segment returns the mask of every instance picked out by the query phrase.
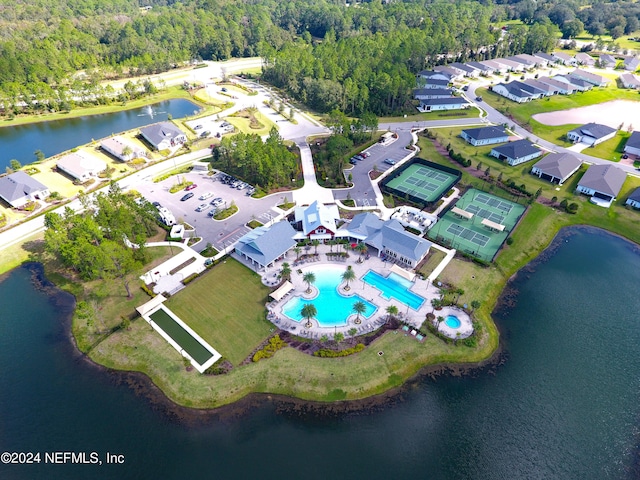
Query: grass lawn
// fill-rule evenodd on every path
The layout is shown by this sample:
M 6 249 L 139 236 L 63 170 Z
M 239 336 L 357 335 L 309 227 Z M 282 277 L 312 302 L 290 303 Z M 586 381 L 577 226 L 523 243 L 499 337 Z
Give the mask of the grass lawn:
M 438 249 L 432 248 L 426 261 L 418 271 L 425 276 L 430 275 L 433 271 L 441 262 L 446 256 L 445 253 Z
M 261 136 L 269 134 L 271 128 L 275 126 L 275 124 L 260 112 L 256 111 L 253 115 L 257 122 L 253 125 L 257 128 L 253 128 L 251 124 L 251 119 L 242 117 L 234 116 L 225 117 L 226 120 L 240 131 L 249 134 L 256 134 Z
M 166 305 L 188 325 L 235 365 L 239 364 L 263 341 L 270 335 L 273 325 L 265 320 L 265 306 L 269 289 L 262 285 L 259 275 L 231 258 L 214 267 L 167 301 Z
M 0 250 L 0 275 L 1 275 L 15 268 L 29 259 L 30 252 L 36 250 L 41 250 L 43 237 L 43 233 L 37 233 L 10 246 L 4 249 Z
M 584 150 L 583 153 L 599 158 L 619 162 L 624 152 L 623 150 L 626 143 L 631 134 L 630 132 L 618 131 L 615 137 L 597 145 Z

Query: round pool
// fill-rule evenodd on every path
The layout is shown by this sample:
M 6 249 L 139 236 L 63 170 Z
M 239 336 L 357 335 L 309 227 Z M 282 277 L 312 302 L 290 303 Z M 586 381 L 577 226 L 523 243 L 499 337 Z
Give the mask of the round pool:
M 457 329 L 461 327 L 461 322 L 456 316 L 452 315 L 448 315 L 445 319 L 444 322 L 446 326 L 452 329 Z

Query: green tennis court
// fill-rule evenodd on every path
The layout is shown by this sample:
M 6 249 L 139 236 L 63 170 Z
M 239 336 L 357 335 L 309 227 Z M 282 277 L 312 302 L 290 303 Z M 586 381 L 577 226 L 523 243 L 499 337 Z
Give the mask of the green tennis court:
M 429 231 L 428 238 L 486 261 L 491 261 L 515 226 L 525 210 L 524 206 L 479 190 L 470 189 L 456 202 L 455 209 L 448 210 Z
M 407 195 L 424 203 L 435 202 L 456 183 L 459 177 L 453 174 L 426 165 L 422 163 L 413 163 L 385 183 L 386 188 L 399 197 L 404 197 Z

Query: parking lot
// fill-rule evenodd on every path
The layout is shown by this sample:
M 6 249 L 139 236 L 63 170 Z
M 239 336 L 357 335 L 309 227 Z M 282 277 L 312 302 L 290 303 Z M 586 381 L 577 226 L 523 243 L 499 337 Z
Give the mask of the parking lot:
M 246 195 L 247 189 L 238 190 L 222 183 L 217 176 L 211 177 L 205 172 L 194 172 L 179 175 L 180 181 L 187 180 L 193 182 L 198 186 L 191 191 L 195 195 L 184 202 L 180 199 L 188 192 L 181 190 L 173 194 L 168 191 L 178 180 L 175 176 L 158 183 L 154 183 L 150 180 L 139 183 L 136 188 L 149 202 L 158 202 L 172 212 L 178 223 L 183 221 L 193 226 L 196 231 L 196 236 L 202 237 L 204 241 L 193 247 L 198 251 L 204 250 L 207 243 L 211 243 L 217 250 L 221 250 L 231 245 L 251 229 L 245 225 L 254 219 L 264 224 L 268 223 L 279 214 L 279 210 L 272 208 L 283 202 L 279 196 L 272 196 L 259 199 L 255 199 Z M 208 216 L 209 212 L 217 207 L 210 205 L 211 201 L 218 197 L 222 199 L 222 203 L 218 208 L 224 209 L 235 203 L 238 208 L 238 212 L 232 216 L 222 221 L 217 221 Z M 204 202 L 208 207 L 199 212 L 195 210 Z M 207 199 L 202 200 L 198 198 L 207 193 L 212 193 Z
M 370 154 L 368 158 L 357 162 L 352 168 L 344 170 L 345 177 L 352 175 L 353 187 L 348 189 L 333 189 L 335 199 L 345 200 L 348 196 L 355 201 L 356 206 L 371 206 L 375 205 L 375 194 L 368 173 L 376 166 L 377 170 L 383 172 L 393 167 L 392 165 L 385 163 L 385 159 L 392 159 L 396 164 L 412 152 L 404 148 L 412 143 L 412 138 L 410 132 L 406 131 L 399 131 L 397 140 L 389 145 L 385 146 L 377 143 L 367 149 Z

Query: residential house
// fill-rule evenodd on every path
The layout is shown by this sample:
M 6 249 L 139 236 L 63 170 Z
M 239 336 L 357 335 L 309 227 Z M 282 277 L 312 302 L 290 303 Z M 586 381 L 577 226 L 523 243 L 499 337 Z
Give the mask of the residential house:
M 434 67 L 434 71 L 441 73 L 448 76 L 449 80 L 452 82 L 457 80 L 461 80 L 464 76 L 464 72 L 457 69 L 442 65 L 443 66 L 438 66 Z
M 640 66 L 640 57 L 630 56 L 631 57 L 626 57 L 624 61 L 624 69 L 628 71 L 633 72 L 637 71 Z
M 465 109 L 471 105 L 468 100 L 462 97 L 450 97 L 448 98 L 436 98 L 420 101 L 420 105 L 417 107 L 419 111 L 423 112 L 447 110 Z
M 478 70 L 472 67 L 462 63 L 456 62 L 454 63 L 448 65 L 448 66 L 456 69 L 460 72 L 461 72 L 463 76 L 468 77 L 474 77 L 472 78 L 478 77 Z
M 640 131 L 633 131 L 631 135 L 628 139 L 625 145 L 624 149 L 624 153 L 630 155 L 634 155 L 640 158 Z
M 413 98 L 420 100 L 425 100 L 437 98 L 448 98 L 453 96 L 453 90 L 451 89 L 442 88 L 438 89 L 434 88 L 421 88 L 413 90 Z
M 575 58 L 578 64 L 584 66 L 592 67 L 595 65 L 596 61 L 593 57 L 588 54 L 584 52 L 580 52 L 575 55 Z
M 460 136 L 469 143 L 474 146 L 478 146 L 494 144 L 508 142 L 509 136 L 504 127 L 500 126 L 489 126 L 487 127 L 482 127 L 462 130 Z
M 547 65 L 554 65 L 552 64 L 558 63 L 558 59 L 552 55 L 544 52 L 538 52 L 534 54 L 534 58 L 538 58 L 547 62 Z
M 432 243 L 405 230 L 401 223 L 394 219 L 384 221 L 371 213 L 360 213 L 353 218 L 346 228 L 351 238 L 358 240 L 377 250 L 379 256 L 386 256 L 409 267 L 416 267 L 425 257 L 428 253 Z
M 501 74 L 505 74 L 510 70 L 508 66 L 504 65 L 498 63 L 493 60 L 483 60 L 485 61 L 480 61 L 479 63 L 486 66 L 487 67 L 492 69 L 490 73 Z
M 552 56 L 556 59 L 557 63 L 560 63 L 564 65 L 569 65 L 573 66 L 577 64 L 577 60 L 572 56 L 566 53 L 562 52 L 554 52 L 553 51 Z
M 568 132 L 567 135 L 568 140 L 574 143 L 584 143 L 593 146 L 615 137 L 617 131 L 616 129 L 605 125 L 593 123 L 589 123 Z
M 640 187 L 638 188 L 637 188 L 630 194 L 625 203 L 627 205 L 629 205 L 637 209 L 640 209 Z
M 488 75 L 492 74 L 495 70 L 491 67 L 480 62 L 475 61 L 473 62 L 467 62 L 466 64 L 471 67 L 474 68 L 479 71 L 481 75 Z
M 546 77 L 539 77 L 536 81 L 546 84 L 555 88 L 559 91 L 557 92 L 564 95 L 575 93 L 577 87 L 570 83 L 566 82 L 562 82 L 554 78 Z
M 582 163 L 580 159 L 573 155 L 568 153 L 551 153 L 536 163 L 533 167 L 531 173 L 552 183 L 557 183 L 561 185 L 579 169 Z
M 249 261 L 258 270 L 270 266 L 278 259 L 286 254 L 286 252 L 295 246 L 296 242 L 293 238 L 296 232 L 290 224 L 286 221 L 282 221 L 276 223 L 270 227 L 264 226 L 257 227 L 239 239 L 235 248 L 235 253 L 239 256 Z
M 602 206 L 609 206 L 615 200 L 623 185 L 626 179 L 626 173 L 620 169 L 611 164 L 597 164 L 590 166 L 578 183 L 577 191 L 592 197 L 592 202 Z
M 515 55 L 515 58 L 519 58 L 525 61 L 528 61 L 532 67 L 537 68 L 537 67 L 544 68 L 549 64 L 549 60 L 532 55 L 524 53 L 523 54 Z
M 500 146 L 495 147 L 491 150 L 490 155 L 495 157 L 500 160 L 507 163 L 512 166 L 515 166 L 541 156 L 543 154 L 542 150 L 534 145 L 528 139 L 523 139 L 521 140 L 513 141 Z
M 419 83 L 429 80 L 435 80 L 446 81 L 447 85 L 451 82 L 451 78 L 449 74 L 438 71 L 430 70 L 424 70 L 418 73 L 418 79 Z
M 516 56 L 512 56 L 506 57 L 506 60 L 512 61 L 520 64 L 527 70 L 535 68 L 537 66 L 537 62 L 528 58 L 526 58 L 520 55 L 514 55 Z
M 513 81 L 509 83 L 501 83 L 490 88 L 493 92 L 509 99 L 516 102 L 521 103 L 529 101 L 533 99 L 540 98 L 540 94 L 534 94 L 517 86 Z
M 525 70 L 525 66 L 521 63 L 510 60 L 503 58 L 494 58 L 493 61 L 504 66 L 508 69 L 508 71 L 518 72 L 522 72 Z
M 617 60 L 612 56 L 608 54 L 601 54 L 598 60 L 600 67 L 603 68 L 613 69 L 615 68 L 617 64 Z
M 0 198 L 15 208 L 19 208 L 32 201 L 41 200 L 49 196 L 50 193 L 48 187 L 33 178 L 23 171 L 18 171 L 0 178 Z
M 559 75 L 555 77 L 560 81 L 563 81 L 563 79 L 575 86 L 577 91 L 588 91 L 593 88 L 593 84 L 582 79 L 574 76 L 570 74 L 571 75 L 565 76 L 561 76 Z
M 555 95 L 559 93 L 559 89 L 557 87 L 532 79 L 527 79 L 522 82 L 542 92 L 544 96 L 551 96 Z
M 145 150 L 130 143 L 118 136 L 114 136 L 102 140 L 100 144 L 102 149 L 119 160 L 126 162 L 136 158 L 146 157 L 146 153 Z
M 418 82 L 422 88 L 427 89 L 444 89 L 448 87 L 450 83 L 448 80 L 445 80 L 433 78 L 426 78 Z
M 167 121 L 147 126 L 140 129 L 142 135 L 152 146 L 158 150 L 164 150 L 181 145 L 188 140 L 185 133 L 177 127 L 171 122 Z
M 569 75 L 572 77 L 581 79 L 586 81 L 596 86 L 607 86 L 610 80 L 602 76 L 585 71 L 586 70 L 576 69 Z
M 296 207 L 294 214 L 296 223 L 301 232 L 302 236 L 296 236 L 296 240 L 304 238 L 312 240 L 328 240 L 333 239 L 337 231 L 336 221 L 340 218 L 338 207 L 335 204 L 327 205 L 314 201 L 311 205 L 303 207 Z
M 640 89 L 640 79 L 632 73 L 624 73 L 619 76 L 620 83 L 623 88 L 634 89 Z
M 75 152 L 61 157 L 56 164 L 57 169 L 67 174 L 79 182 L 83 183 L 96 176 L 107 169 L 107 164 L 103 161 L 99 159 L 79 152 Z

